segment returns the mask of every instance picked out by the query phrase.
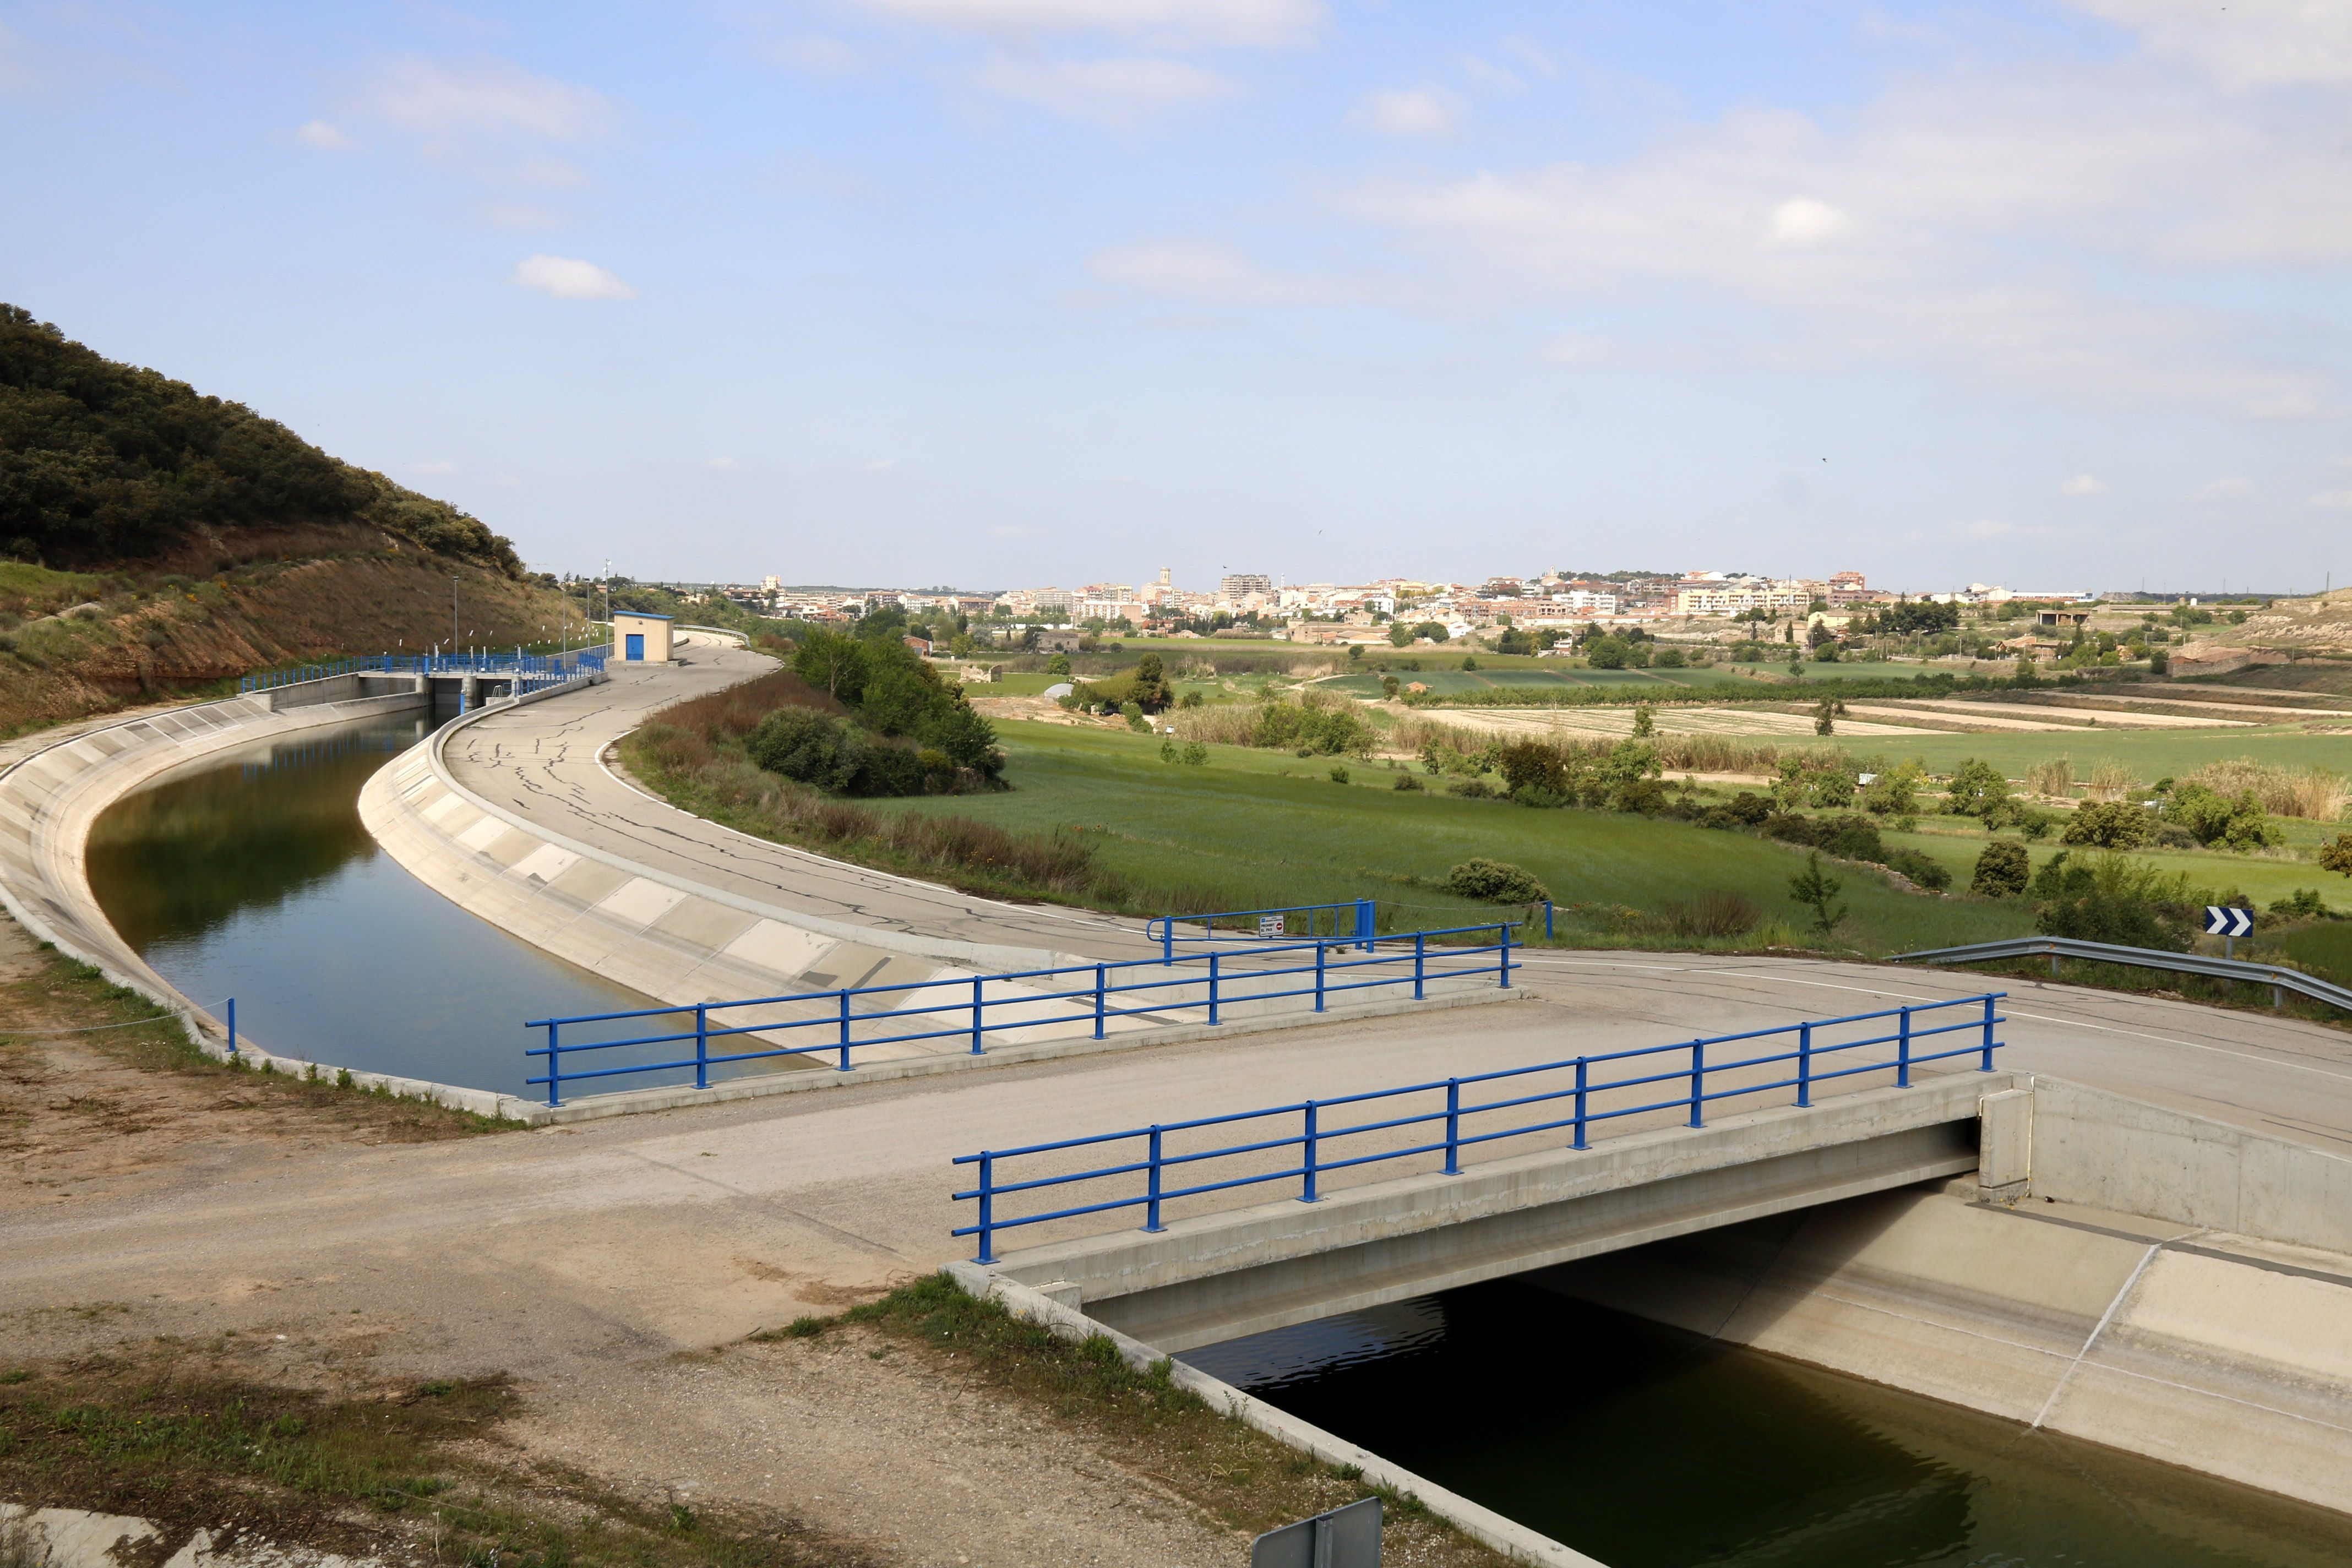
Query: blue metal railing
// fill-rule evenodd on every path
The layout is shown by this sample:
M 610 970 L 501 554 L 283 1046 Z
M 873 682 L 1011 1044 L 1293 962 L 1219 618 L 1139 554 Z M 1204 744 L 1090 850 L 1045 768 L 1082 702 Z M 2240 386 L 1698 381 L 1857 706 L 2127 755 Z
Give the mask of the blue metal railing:
M 1146 922 L 1146 938 L 1161 942 L 1163 962 L 1173 958 L 1178 925 L 1200 925 L 1200 935 L 1183 937 L 1187 941 L 1235 940 L 1261 941 L 1292 936 L 1348 941 L 1370 950 L 1375 935 L 1375 902 L 1370 899 L 1269 909 L 1155 917 Z M 1303 929 L 1292 930 L 1292 917 L 1298 917 Z M 1218 922 L 1225 922 L 1225 937 L 1219 937 Z
M 484 651 L 441 655 L 383 654 L 354 657 L 249 675 L 240 681 L 240 696 L 347 674 L 399 673 L 436 675 L 477 673 L 517 677 L 525 690 L 534 690 L 604 667 L 610 649 L 605 647 L 593 647 L 554 655 Z
M 1103 1038 L 1111 1019 L 1146 1016 L 1171 1022 L 1192 1011 L 1218 1026 L 1224 1009 L 1240 1003 L 1310 996 L 1318 1013 L 1332 995 L 1366 988 L 1410 984 L 1420 1001 L 1431 981 L 1492 975 L 1501 989 L 1511 984 L 1512 924 L 1496 922 L 1391 937 L 1392 950 L 1353 956 L 1354 938 L 1267 945 L 1241 951 L 1090 964 L 527 1021 L 525 1028 L 546 1030 L 546 1043 L 524 1053 L 546 1060 L 546 1072 L 525 1081 L 547 1089 L 547 1105 L 561 1106 L 565 1084 L 692 1070 L 695 1089 L 709 1089 L 712 1069 L 787 1057 L 833 1055 L 837 1071 L 854 1070 L 853 1053 L 877 1047 L 951 1039 L 968 1040 L 970 1055 L 984 1055 L 987 1033 L 1090 1022 L 1094 1039 Z M 567 1026 L 689 1016 L 693 1026 L 611 1039 L 563 1039 Z M 691 1044 L 692 1056 L 566 1069 L 566 1060 L 616 1050 L 645 1050 Z M 745 1021 L 742 1010 L 792 1008 L 796 1015 Z M 862 1010 L 865 999 L 895 994 L 903 1005 Z M 745 1036 L 769 1037 L 757 1049 L 728 1049 Z M 801 1029 L 829 1037 L 774 1041 Z M 1494 941 L 1439 942 L 1490 933 Z
M 1915 1068 L 1957 1057 L 1980 1057 L 1980 1070 L 1992 1072 L 2000 992 L 1976 996 L 1543 1063 L 1531 1066 L 955 1157 L 953 1164 L 979 1166 L 979 1184 L 952 1197 L 978 1203 L 976 1223 L 953 1229 L 953 1237 L 979 1237 L 978 1263 L 994 1263 L 994 1239 L 1001 1231 L 1090 1215 L 1142 1208 L 1146 1232 L 1161 1231 L 1164 1205 L 1181 1199 L 1252 1185 L 1300 1181 L 1299 1202 L 1318 1202 L 1319 1179 L 1327 1173 L 1443 1153 L 1443 1173 L 1459 1174 L 1463 1151 L 1504 1140 L 1572 1130 L 1571 1149 L 1587 1149 L 1589 1130 L 1598 1122 L 1664 1110 L 1686 1110 L 1688 1127 L 1702 1127 L 1708 1103 L 1794 1089 L 1796 1106 L 1809 1106 L 1816 1085 L 1891 1068 L 1898 1087 L 1908 1087 Z M 997 1202 L 1010 1194 L 1065 1189 L 1121 1177 L 1139 1177 L 1141 1192 L 1008 1217 L 996 1213 Z M 1129 1156 L 1106 1166 L 1008 1182 L 999 1179 L 1002 1162 L 1125 1142 Z M 1170 1152 L 1171 1136 L 1244 1122 L 1294 1118 L 1296 1129 L 1221 1147 Z M 1171 1187 L 1168 1173 L 1203 1163 L 1294 1150 L 1298 1163 Z M 1338 1108 L 1424 1096 L 1429 1108 L 1339 1127 L 1324 1123 L 1323 1114 Z M 1473 1103 L 1463 1098 L 1466 1087 L 1555 1073 L 1571 1075 L 1568 1085 Z M 1438 1135 L 1409 1137 L 1404 1144 L 1333 1159 L 1325 1151 L 1335 1141 L 1434 1126 Z M 1709 1061 L 1709 1048 L 1793 1035 L 1794 1050 Z M 1658 1070 L 1598 1079 L 1594 1068 L 1658 1058 L 1671 1058 Z M 1821 1066 L 1823 1058 L 1890 1045 L 1896 1048 L 1889 1058 Z M 1507 1112 L 1536 1118 L 1487 1131 L 1465 1131 L 1470 1119 Z M 1793 1072 L 1758 1082 L 1727 1081 L 1721 1075 L 1770 1068 L 1794 1063 Z M 1961 1031 L 1979 1037 L 1959 1047 L 1922 1052 L 1918 1043 Z M 1850 1039 L 1821 1039 L 1821 1032 L 1886 1021 L 1895 1026 Z M 1976 1010 L 1966 1018 L 1919 1026 L 1915 1019 L 1948 1009 Z M 1636 1103 L 1596 1105 L 1596 1100 L 1624 1090 Z

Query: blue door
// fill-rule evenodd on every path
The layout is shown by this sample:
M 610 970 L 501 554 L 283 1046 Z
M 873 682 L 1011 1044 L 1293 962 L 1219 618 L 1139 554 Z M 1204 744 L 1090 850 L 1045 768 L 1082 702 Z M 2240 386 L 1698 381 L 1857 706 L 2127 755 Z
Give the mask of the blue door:
M 625 658 L 628 661 L 642 661 L 645 657 L 645 639 L 643 634 L 626 634 Z

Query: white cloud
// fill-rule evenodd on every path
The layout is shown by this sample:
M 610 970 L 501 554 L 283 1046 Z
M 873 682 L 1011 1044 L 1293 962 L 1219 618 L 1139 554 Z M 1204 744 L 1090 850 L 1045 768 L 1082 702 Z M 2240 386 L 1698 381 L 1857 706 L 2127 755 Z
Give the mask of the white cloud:
M 592 89 L 535 75 L 506 62 L 488 60 L 457 66 L 413 57 L 387 66 L 366 85 L 362 100 L 372 114 L 428 138 L 517 137 L 574 143 L 594 139 L 608 131 L 613 115 L 608 100 Z
M 1229 96 L 1238 89 L 1231 80 L 1181 61 L 1153 56 L 1127 56 L 1079 61 L 993 53 L 973 73 L 973 81 L 986 90 L 1073 118 L 1118 129 L 1131 128 L 1160 113 L 1186 105 Z
M 2088 473 L 2082 473 L 2065 479 L 2056 488 L 2059 495 L 2072 497 L 2086 497 L 2105 493 L 2110 488 L 2105 482 Z
M 561 300 L 627 300 L 636 298 L 635 290 L 609 270 L 585 260 L 535 254 L 519 263 L 509 281 Z
M 2202 486 L 2192 494 L 2191 500 L 2199 502 L 2212 502 L 2232 500 L 2251 494 L 2256 488 L 2254 482 L 2250 479 L 2242 476 L 2221 479 Z
M 1321 291 L 1318 286 L 1307 280 L 1280 278 L 1259 270 L 1236 248 L 1220 245 L 1179 241 L 1139 243 L 1103 249 L 1091 258 L 1090 269 L 1101 279 L 1150 291 L 1228 303 L 1276 302 L 1310 298 Z
M 2352 8 L 2339 0 L 2073 0 L 2080 7 L 2137 34 L 2149 54 L 2191 65 L 2231 89 L 2293 84 L 2340 84 L 2352 82 Z
M 1850 216 L 1835 206 L 1811 197 L 1796 197 L 1781 203 L 1773 211 L 1767 234 L 1768 243 L 1783 247 L 1804 248 L 1820 246 L 1844 234 L 1853 226 Z
M 869 9 L 950 27 L 996 34 L 1100 33 L 1132 38 L 1157 48 L 1296 47 L 1312 43 L 1325 18 L 1319 0 L 861 0 Z
M 782 42 L 774 46 L 773 53 L 780 62 L 811 74 L 824 75 L 848 74 L 859 69 L 860 62 L 855 51 L 840 40 L 827 37 L 810 37 Z
M 1458 99 L 1438 87 L 1376 91 L 1366 96 L 1349 115 L 1350 122 L 1392 135 L 1433 136 L 1447 134 L 1458 125 L 1465 110 Z
M 1525 85 L 1518 76 L 1477 56 L 1466 55 L 1462 58 L 1461 66 L 1465 75 L 1480 85 L 1500 91 L 1521 91 Z
M 2308 504 L 2315 507 L 2331 510 L 2352 510 L 2352 489 L 2316 493 L 2310 497 Z
M 352 150 L 358 143 L 341 128 L 326 121 L 314 119 L 294 132 L 295 138 L 305 145 L 319 151 L 336 152 Z
M 1559 68 L 1549 54 L 1535 42 L 1523 37 L 1514 37 L 1504 40 L 1503 48 L 1538 74 L 1547 78 L 1557 78 L 1559 74 Z
M 457 473 L 457 465 L 452 460 L 439 459 L 417 463 L 410 465 L 410 471 L 420 476 L 446 476 Z

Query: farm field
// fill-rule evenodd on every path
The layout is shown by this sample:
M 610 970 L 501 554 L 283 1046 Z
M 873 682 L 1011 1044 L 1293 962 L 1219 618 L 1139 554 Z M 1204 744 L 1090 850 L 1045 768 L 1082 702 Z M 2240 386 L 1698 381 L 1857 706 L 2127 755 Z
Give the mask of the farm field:
M 1818 743 L 1841 746 L 1856 756 L 1877 756 L 1888 761 L 1916 759 L 1931 773 L 1949 773 L 1962 759 L 1976 757 L 1998 766 L 2014 780 L 2034 763 L 2063 755 L 2072 757 L 2078 777 L 2103 760 L 2123 763 L 2142 786 L 2190 771 L 2205 763 L 2244 756 L 2278 766 L 2352 772 L 2352 735 L 2312 733 L 2300 729 L 2280 727 L 2200 731 L 2111 731 L 2002 734 L 1948 734 L 1910 736 L 1881 747 L 1843 733 Z
M 1624 707 L 1564 709 L 1475 708 L 1412 710 L 1419 716 L 1451 725 L 1515 738 L 1532 736 L 1630 737 L 1635 721 L 1633 709 Z M 1810 742 L 1816 739 L 1813 718 L 1758 706 L 1662 706 L 1654 712 L 1654 728 L 1660 734 L 1714 734 L 1780 738 Z M 1918 736 L 1943 733 L 1937 730 L 1898 723 L 1850 720 L 1839 721 L 1841 733 L 1853 739 Z
M 1392 788 L 1395 773 L 1385 767 L 1348 762 L 1351 784 L 1330 782 L 1331 759 L 1215 746 L 1205 767 L 1162 763 L 1156 740 L 1139 735 L 1006 721 L 999 725 L 1014 788 L 1002 795 L 868 802 L 875 809 L 958 814 L 1031 831 L 1066 826 L 1087 833 L 1108 865 L 1143 884 L 1193 889 L 1216 907 L 1246 909 L 1370 896 L 1404 927 L 1493 918 L 1497 910 L 1446 895 L 1438 885 L 1451 866 L 1476 855 L 1518 863 L 1545 882 L 1556 901 L 1655 910 L 1661 903 L 1721 889 L 1747 896 L 1771 920 L 1800 925 L 1787 882 L 1804 863 L 1802 852 L 1750 837 L 1613 813 L 1528 808 Z M 1937 900 L 1896 891 L 1873 873 L 1840 867 L 1851 913 L 1837 939 L 1876 953 L 1994 939 L 2030 929 L 2026 910 L 1969 900 Z
M 2221 893 L 2243 892 L 2263 907 L 2304 889 L 2315 888 L 2332 909 L 2352 912 L 2352 880 L 2306 861 L 2199 850 L 2177 851 L 2152 849 L 2132 851 L 2132 858 L 2147 862 L 2165 874 L 2186 873 L 2191 883 Z M 1914 848 L 1935 858 L 1953 872 L 1955 889 L 1968 886 L 1976 860 L 1990 837 L 1965 818 L 1922 818 L 1920 832 L 1881 831 L 1886 846 Z M 2311 848 L 2328 831 L 2318 825 L 2273 818 L 2288 830 L 2289 847 Z M 2030 859 L 2036 870 L 2064 848 L 2053 837 L 2027 847 Z

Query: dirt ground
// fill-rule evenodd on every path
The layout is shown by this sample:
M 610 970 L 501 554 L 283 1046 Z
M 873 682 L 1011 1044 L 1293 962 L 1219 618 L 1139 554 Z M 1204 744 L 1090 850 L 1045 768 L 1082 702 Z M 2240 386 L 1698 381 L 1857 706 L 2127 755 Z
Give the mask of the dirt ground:
M 94 1366 L 376 1400 L 429 1379 L 511 1376 L 520 1398 L 500 1436 L 519 1490 L 572 1468 L 656 1510 L 674 1501 L 785 1521 L 795 1539 L 828 1543 L 823 1562 L 916 1565 L 1110 1564 L 1224 1565 L 1244 1560 L 1247 1540 L 1184 1455 L 1123 1449 L 1068 1414 L 990 1381 L 952 1352 L 862 1325 L 809 1339 L 745 1340 L 739 1326 L 705 1342 L 648 1322 L 743 1321 L 742 1301 L 682 1310 L 658 1293 L 712 1289 L 700 1279 L 649 1279 L 595 1233 L 560 1238 L 527 1263 L 467 1246 L 467 1219 L 457 1216 L 445 1258 L 302 1248 L 299 1233 L 262 1249 L 253 1275 L 179 1279 L 140 1266 L 112 1273 L 108 1300 L 46 1300 L 19 1275 L 0 1320 L 0 1383 L 31 1389 Z M 38 948 L 0 917 L 0 1215 L 52 1237 L 122 1214 L 199 1216 L 237 1190 L 331 1189 L 381 1179 L 392 1204 L 431 1203 L 433 1170 L 564 1135 L 484 1129 L 479 1120 L 194 1061 L 158 1025 L 47 1037 L 33 1033 L 143 1016 L 152 1009 Z M 737 1291 L 761 1293 L 767 1326 L 870 1300 L 920 1272 L 873 1259 L 843 1283 L 793 1277 L 744 1255 Z M 1495 1562 L 1457 1538 L 1410 1554 L 1422 1561 Z M 288 1208 L 259 1202 L 255 1226 L 286 1226 Z M 26 1496 L 10 1500 L 90 1507 L 85 1499 Z

